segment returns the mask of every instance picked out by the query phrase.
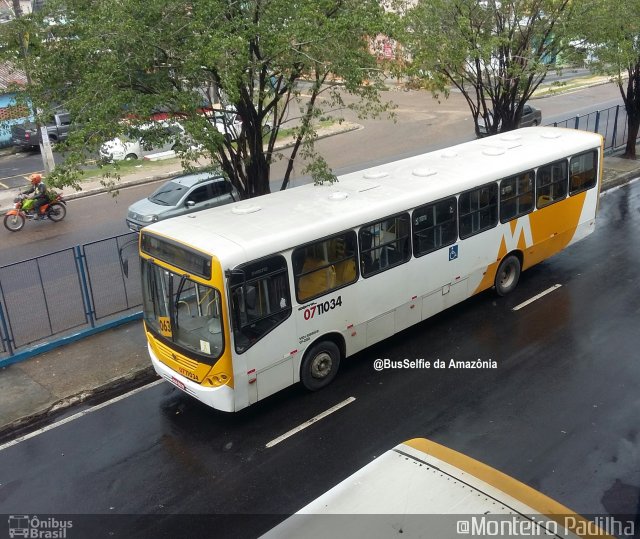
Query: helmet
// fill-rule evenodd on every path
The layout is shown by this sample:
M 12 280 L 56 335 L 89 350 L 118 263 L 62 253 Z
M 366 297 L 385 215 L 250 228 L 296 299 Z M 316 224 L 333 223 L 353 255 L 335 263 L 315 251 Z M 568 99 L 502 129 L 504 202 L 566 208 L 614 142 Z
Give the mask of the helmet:
M 35 185 L 41 182 L 42 178 L 41 174 L 35 173 L 33 174 L 31 174 L 29 178 L 30 182 Z

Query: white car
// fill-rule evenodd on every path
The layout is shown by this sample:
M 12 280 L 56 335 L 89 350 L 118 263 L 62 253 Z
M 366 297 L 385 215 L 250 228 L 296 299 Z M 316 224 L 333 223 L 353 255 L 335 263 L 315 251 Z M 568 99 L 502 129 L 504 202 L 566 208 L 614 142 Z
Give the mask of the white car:
M 241 117 L 237 112 L 234 107 L 229 107 L 225 109 L 215 109 L 207 113 L 207 117 L 213 126 L 229 141 L 234 141 L 239 137 L 242 130 L 243 123 Z M 272 128 L 271 122 L 267 121 L 263 126 L 263 134 L 269 133 Z
M 163 134 L 166 138 L 161 142 L 154 143 L 146 142 L 141 138 L 136 139 L 125 137 L 117 137 L 104 143 L 99 150 L 100 158 L 106 161 L 133 160 L 152 154 L 173 150 L 178 140 L 184 136 L 185 130 L 178 122 L 157 122 L 155 123 L 145 124 L 137 128 L 140 132 L 153 129 L 160 129 L 167 132 Z
M 212 125 L 229 141 L 236 140 L 240 134 L 242 129 L 242 120 L 235 110 L 230 109 L 222 110 L 217 109 L 207 113 L 207 117 Z

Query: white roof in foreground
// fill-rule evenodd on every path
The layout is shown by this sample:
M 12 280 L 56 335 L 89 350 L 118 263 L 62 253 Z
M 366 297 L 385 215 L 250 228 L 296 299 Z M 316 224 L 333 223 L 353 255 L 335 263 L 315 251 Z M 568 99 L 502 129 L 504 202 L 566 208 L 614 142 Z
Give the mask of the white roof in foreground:
M 371 539 L 388 537 L 458 539 L 462 536 L 501 537 L 539 536 L 560 538 L 597 537 L 614 539 L 593 522 L 589 522 L 561 504 L 517 480 L 465 455 L 426 439 L 419 438 L 407 441 L 386 452 L 304 507 L 264 535 L 261 539 L 366 537 Z
M 144 229 L 184 243 L 199 250 L 217 256 L 222 262 L 227 252 L 233 265 L 233 244 L 252 253 L 252 258 L 257 258 L 343 230 L 481 185 L 566 156 L 600 146 L 601 135 L 570 129 L 547 127 L 530 127 L 465 143 L 448 148 L 389 163 L 339 177 L 339 181 L 332 185 L 306 185 L 156 223 Z

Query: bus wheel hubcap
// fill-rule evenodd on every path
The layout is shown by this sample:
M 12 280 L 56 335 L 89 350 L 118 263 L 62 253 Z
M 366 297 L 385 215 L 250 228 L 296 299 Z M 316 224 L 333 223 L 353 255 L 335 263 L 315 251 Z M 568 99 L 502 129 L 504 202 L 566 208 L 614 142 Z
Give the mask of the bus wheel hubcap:
M 502 273 L 501 284 L 504 287 L 508 287 L 511 283 L 513 279 L 514 275 L 514 273 L 513 269 L 510 265 L 506 267 Z
M 314 359 L 311 366 L 311 373 L 314 378 L 323 378 L 327 376 L 331 370 L 332 360 L 331 356 L 326 352 L 320 352 Z

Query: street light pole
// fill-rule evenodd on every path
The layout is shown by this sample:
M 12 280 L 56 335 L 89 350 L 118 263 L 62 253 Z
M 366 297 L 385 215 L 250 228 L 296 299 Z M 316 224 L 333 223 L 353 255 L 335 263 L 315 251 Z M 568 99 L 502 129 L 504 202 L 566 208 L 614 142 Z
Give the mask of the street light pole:
M 43 162 L 43 169 L 45 174 L 49 174 L 55 166 L 52 150 L 52 147 L 50 142 L 46 125 L 41 125 L 39 118 L 40 111 L 36 108 L 36 127 L 40 135 L 40 141 L 39 145 Z M 27 37 L 22 33 L 20 37 L 22 55 L 26 60 L 28 53 L 28 46 Z M 13 8 L 16 19 L 20 19 L 23 15 L 22 8 L 20 4 L 20 0 L 13 0 Z M 28 70 L 25 64 L 25 75 L 27 82 L 27 87 L 31 87 L 31 78 Z

